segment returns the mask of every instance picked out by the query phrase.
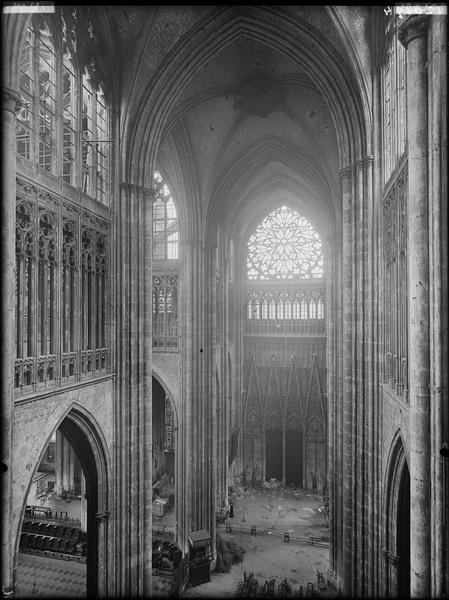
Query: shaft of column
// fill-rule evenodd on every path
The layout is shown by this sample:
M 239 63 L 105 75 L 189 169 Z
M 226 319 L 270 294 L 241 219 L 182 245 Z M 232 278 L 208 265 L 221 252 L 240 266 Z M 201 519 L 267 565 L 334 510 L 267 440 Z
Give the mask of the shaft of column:
M 63 459 L 62 466 L 63 464 L 62 473 L 62 484 L 63 488 L 67 491 L 69 490 L 70 482 L 69 476 L 70 464 L 70 446 L 68 440 L 63 436 Z
M 1 484 L 2 514 L 2 549 L 1 562 L 2 596 L 9 597 L 12 592 L 13 551 L 11 539 L 12 465 L 13 415 L 14 392 L 13 388 L 15 351 L 14 344 L 15 275 L 15 246 L 13 242 L 15 238 L 15 112 L 18 96 L 14 91 L 2 88 L 2 140 L 3 144 L 2 172 L 1 231 L 1 300 L 3 317 L 1 343 L 1 376 L 2 460 L 6 470 L 2 474 Z
M 61 433 L 58 429 L 56 432 L 55 451 L 55 491 L 57 496 L 61 496 L 63 484 L 62 483 L 63 459 L 63 438 Z
M 141 425 L 143 429 L 142 433 L 144 473 L 143 508 L 143 523 L 145 532 L 144 539 L 144 570 L 143 593 L 144 597 L 150 596 L 152 592 L 152 460 L 152 286 L 152 238 L 153 216 L 153 203 L 155 199 L 154 189 L 145 189 L 143 195 L 143 212 L 144 224 L 143 228 L 144 248 L 143 266 L 144 272 L 144 296 L 143 301 L 144 327 L 144 340 L 143 344 L 144 360 L 143 413 Z
M 69 491 L 72 491 L 74 489 L 75 479 L 75 454 L 73 449 L 70 445 L 69 450 L 69 472 L 68 479 L 69 487 Z
M 86 483 L 85 478 L 83 472 L 81 472 L 81 492 L 80 515 L 80 525 L 81 531 L 86 532 L 87 530 L 87 500 L 85 496 L 86 494 Z
M 343 430 L 340 434 L 343 438 L 343 563 L 343 582 L 345 593 L 351 596 L 353 583 L 353 530 L 352 526 L 353 518 L 353 478 L 352 427 L 353 422 L 352 407 L 353 370 L 352 341 L 353 317 L 352 311 L 353 263 L 353 240 L 352 221 L 353 215 L 351 197 L 351 168 L 347 168 L 341 171 L 343 222 L 343 271 L 342 275 L 343 293 L 343 320 L 344 324 L 343 339 Z
M 410 397 L 410 473 L 411 481 L 410 498 L 411 504 L 410 525 L 411 597 L 430 598 L 430 385 L 429 256 L 428 141 L 427 78 L 427 31 L 429 18 L 425 16 L 410 17 L 400 26 L 400 40 L 407 49 L 407 113 L 408 135 L 408 229 L 409 361 Z

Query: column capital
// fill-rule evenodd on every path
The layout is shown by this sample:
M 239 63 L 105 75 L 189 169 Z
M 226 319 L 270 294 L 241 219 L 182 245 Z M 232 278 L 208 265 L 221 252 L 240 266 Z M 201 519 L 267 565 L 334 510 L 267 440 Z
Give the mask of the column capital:
M 150 201 L 148 202 L 154 203 L 156 199 L 156 195 L 157 189 L 149 187 L 144 187 L 140 185 L 132 183 L 122 182 L 120 184 L 120 189 L 124 192 L 128 192 L 141 195 L 145 201 Z
M 135 192 L 139 190 L 139 186 L 135 184 L 123 182 L 122 181 L 119 185 L 120 189 L 124 191 L 133 191 Z
M 398 38 L 402 45 L 407 48 L 411 41 L 417 38 L 426 36 L 430 21 L 430 15 L 413 15 L 406 18 L 401 24 L 398 29 Z
M 150 188 L 144 187 L 141 188 L 143 195 L 144 201 L 153 204 L 156 200 L 156 196 L 157 190 L 154 188 L 148 187 Z
M 19 111 L 22 106 L 22 103 L 20 98 L 20 94 L 16 91 L 12 89 L 2 85 L 2 103 L 3 109 L 15 114 Z

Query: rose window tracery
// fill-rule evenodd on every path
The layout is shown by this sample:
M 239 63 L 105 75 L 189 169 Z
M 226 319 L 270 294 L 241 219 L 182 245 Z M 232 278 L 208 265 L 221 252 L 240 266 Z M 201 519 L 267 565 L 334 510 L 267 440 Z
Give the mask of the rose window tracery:
M 322 243 L 318 233 L 309 221 L 285 205 L 269 213 L 248 240 L 247 273 L 250 280 L 288 279 L 315 279 L 322 278 L 324 273 L 324 265 Z

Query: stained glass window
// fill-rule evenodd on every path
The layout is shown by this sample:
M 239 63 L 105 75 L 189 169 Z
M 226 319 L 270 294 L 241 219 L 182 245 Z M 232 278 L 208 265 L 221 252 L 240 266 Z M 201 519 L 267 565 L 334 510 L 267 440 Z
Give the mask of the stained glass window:
M 178 259 L 178 219 L 175 205 L 169 189 L 163 179 L 159 171 L 155 171 L 153 180 L 156 190 L 156 200 L 153 206 L 153 259 Z
M 63 181 L 82 190 L 104 204 L 108 203 L 106 182 L 108 181 L 110 148 L 110 108 L 106 100 L 95 63 L 91 61 L 85 67 L 76 52 L 76 34 L 72 27 L 69 32 L 61 13 L 53 19 L 36 19 L 27 29 L 21 55 L 19 76 L 21 104 L 17 119 L 17 154 L 54 175 L 60 175 L 59 169 L 61 164 Z M 61 40 L 55 32 L 59 32 L 59 25 L 62 25 L 63 35 Z M 72 25 L 77 24 L 75 10 L 71 16 Z M 85 32 L 80 23 L 77 28 Z
M 56 56 L 52 40 L 52 36 L 47 26 L 43 22 L 39 34 L 38 58 L 39 70 L 39 165 L 46 170 L 51 172 L 53 169 L 55 149 L 56 128 L 55 123 L 56 81 Z
M 21 108 L 17 115 L 17 150 L 18 154 L 28 159 L 30 158 L 31 145 L 33 104 L 34 82 L 33 53 L 34 43 L 34 32 L 32 28 L 28 27 L 24 43 L 20 66 L 20 86 Z
M 309 221 L 288 207 L 284 205 L 270 213 L 260 224 L 248 240 L 247 268 L 248 278 L 253 280 L 288 279 L 315 279 L 322 278 L 324 274 L 324 266 L 322 246 L 321 240 L 317 232 Z

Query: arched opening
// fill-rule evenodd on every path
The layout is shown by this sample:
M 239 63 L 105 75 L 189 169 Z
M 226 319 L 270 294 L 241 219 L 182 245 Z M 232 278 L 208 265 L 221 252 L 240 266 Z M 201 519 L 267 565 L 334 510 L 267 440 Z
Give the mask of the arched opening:
M 95 597 L 104 593 L 106 578 L 106 523 L 108 514 L 106 508 L 106 464 L 99 445 L 91 435 L 89 424 L 80 419 L 76 411 L 71 411 L 52 434 L 42 452 L 31 480 L 23 510 L 20 533 L 17 544 L 17 593 L 21 598 L 35 595 L 46 596 Z
M 399 435 L 393 447 L 389 461 L 390 467 L 387 472 L 386 499 L 387 510 L 386 533 L 386 546 L 384 552 L 386 578 L 385 583 L 385 596 L 392 598 L 410 598 L 410 475 L 403 444 Z
M 177 537 L 176 508 L 175 504 L 176 474 L 176 417 L 174 407 L 171 399 L 158 380 L 153 375 L 152 382 L 152 453 L 153 517 L 153 538 L 176 541 Z

